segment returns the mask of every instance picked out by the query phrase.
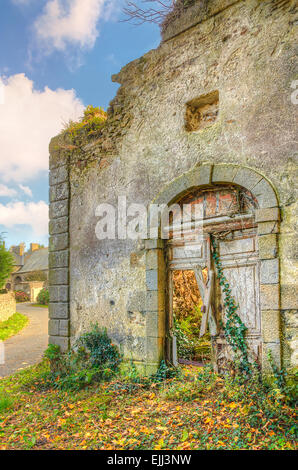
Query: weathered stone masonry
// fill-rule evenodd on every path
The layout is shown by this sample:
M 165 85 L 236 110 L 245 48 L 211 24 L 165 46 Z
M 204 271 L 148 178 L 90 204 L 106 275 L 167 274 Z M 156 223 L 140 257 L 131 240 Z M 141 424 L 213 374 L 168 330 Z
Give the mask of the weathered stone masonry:
M 52 158 L 50 165 L 50 216 L 49 231 L 50 235 L 49 252 L 49 267 L 50 271 L 49 280 L 50 301 L 49 310 L 49 327 L 50 343 L 59 345 L 63 351 L 69 348 L 70 319 L 69 321 L 69 217 L 69 174 L 67 161 L 56 160 Z
M 237 184 L 253 192 L 260 206 L 255 216 L 258 233 L 258 254 L 260 261 L 260 293 L 264 367 L 266 360 L 266 350 L 271 349 L 277 362 L 288 366 L 297 364 L 297 275 L 296 232 L 297 194 L 295 190 L 297 168 L 295 147 L 297 108 L 291 101 L 291 84 L 297 77 L 295 42 L 295 24 L 296 14 L 294 1 L 231 1 L 209 0 L 202 10 L 197 3 L 190 12 L 166 30 L 163 42 L 159 47 L 124 67 L 113 79 L 122 85 L 109 108 L 107 125 L 95 139 L 75 148 L 63 134 L 53 139 L 50 148 L 50 341 L 65 349 L 94 322 L 106 327 L 127 358 L 132 359 L 146 372 L 153 371 L 163 355 L 166 330 L 166 271 L 163 242 L 159 240 L 129 241 L 122 240 L 98 241 L 95 235 L 96 218 L 95 210 L 99 203 L 106 202 L 116 206 L 118 195 L 126 195 L 128 204 L 135 202 L 147 205 L 162 198 L 166 202 L 177 199 L 190 188 L 221 183 Z M 187 127 L 188 115 L 201 117 L 197 125 L 195 120 Z

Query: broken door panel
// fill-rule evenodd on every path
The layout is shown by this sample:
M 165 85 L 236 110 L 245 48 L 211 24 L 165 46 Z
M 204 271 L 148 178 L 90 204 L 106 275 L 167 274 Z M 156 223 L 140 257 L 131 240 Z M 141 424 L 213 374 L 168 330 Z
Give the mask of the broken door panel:
M 249 346 L 251 359 L 260 361 L 261 325 L 259 293 L 259 266 L 254 235 L 244 238 L 235 240 L 219 242 L 219 249 L 220 261 L 222 264 L 223 273 L 227 280 L 230 286 L 232 296 L 239 307 L 237 313 L 247 328 L 247 341 Z M 216 307 L 221 314 L 224 324 L 225 322 L 224 295 L 217 281 Z

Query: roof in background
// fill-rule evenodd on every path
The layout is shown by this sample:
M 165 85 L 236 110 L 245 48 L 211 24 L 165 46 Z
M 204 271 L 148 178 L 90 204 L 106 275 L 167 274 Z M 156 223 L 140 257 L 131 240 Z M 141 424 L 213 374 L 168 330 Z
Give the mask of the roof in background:
M 29 258 L 25 262 L 24 266 L 17 272 L 19 273 L 24 273 L 43 270 L 48 270 L 48 248 L 43 248 L 33 252 Z
M 18 255 L 13 252 L 11 252 L 12 255 L 15 261 L 14 266 L 23 266 L 24 264 L 24 255 Z

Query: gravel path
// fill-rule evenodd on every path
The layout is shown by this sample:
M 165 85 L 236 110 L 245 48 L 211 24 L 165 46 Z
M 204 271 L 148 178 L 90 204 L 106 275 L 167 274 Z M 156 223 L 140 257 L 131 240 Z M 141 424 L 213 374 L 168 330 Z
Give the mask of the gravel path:
M 18 334 L 8 339 L 4 342 L 5 350 L 5 364 L 0 366 L 0 377 L 8 376 L 19 370 L 23 369 L 40 361 L 44 352 L 47 347 L 48 337 L 48 308 L 35 307 L 28 303 L 23 304 L 17 304 L 17 311 L 25 315 L 29 318 L 29 322 L 25 328 Z

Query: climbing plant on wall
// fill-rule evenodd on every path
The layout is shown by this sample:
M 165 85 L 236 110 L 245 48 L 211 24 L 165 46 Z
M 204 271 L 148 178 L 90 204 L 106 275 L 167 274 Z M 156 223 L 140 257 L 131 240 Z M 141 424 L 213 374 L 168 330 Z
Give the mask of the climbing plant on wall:
M 239 308 L 231 293 L 231 289 L 228 281 L 224 275 L 223 270 L 218 251 L 217 243 L 214 237 L 211 238 L 213 251 L 212 254 L 216 268 L 217 278 L 224 294 L 224 304 L 226 315 L 226 320 L 223 326 L 226 339 L 232 348 L 236 358 L 238 358 L 240 363 L 240 371 L 248 376 L 251 372 L 251 366 L 248 357 L 248 348 L 246 338 L 246 334 L 247 328 L 241 319 L 237 312 Z

